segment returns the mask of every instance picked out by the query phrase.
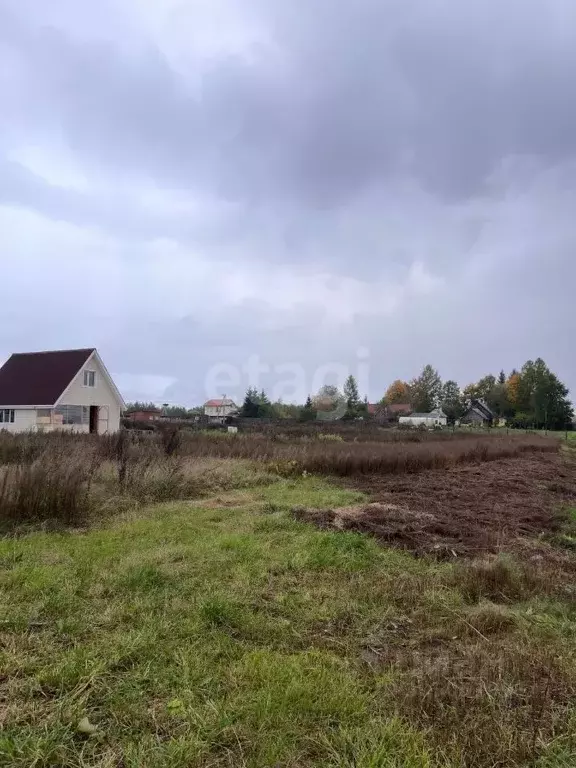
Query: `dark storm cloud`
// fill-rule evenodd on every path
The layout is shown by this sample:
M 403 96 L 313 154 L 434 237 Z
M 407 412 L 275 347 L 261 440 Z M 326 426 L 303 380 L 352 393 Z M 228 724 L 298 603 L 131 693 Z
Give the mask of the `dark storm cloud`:
M 511 154 L 535 154 L 555 163 L 576 150 L 576 101 L 570 97 L 576 64 L 576 9 L 571 2 L 421 2 L 288 2 L 283 1 L 258 7 L 273 42 L 256 47 L 249 57 L 232 56 L 198 64 L 201 80 L 199 88 L 172 70 L 163 55 L 152 47 L 128 54 L 119 44 L 74 41 L 59 30 L 34 27 L 33 23 L 4 14 L 1 35 L 13 56 L 20 56 L 17 85 L 28 91 L 23 108 L 30 118 L 61 121 L 72 149 L 110 167 L 112 173 L 151 174 L 158 180 L 249 202 L 288 198 L 306 205 L 339 203 L 388 178 L 405 174 L 419 178 L 432 190 L 451 195 L 466 195 L 477 191 L 501 159 Z

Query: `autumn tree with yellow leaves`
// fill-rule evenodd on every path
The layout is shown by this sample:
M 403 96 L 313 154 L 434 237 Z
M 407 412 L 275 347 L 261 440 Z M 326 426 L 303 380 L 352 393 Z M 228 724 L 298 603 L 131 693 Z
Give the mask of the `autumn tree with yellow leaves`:
M 388 405 L 399 403 L 410 403 L 410 388 L 407 382 L 397 379 L 389 386 L 382 401 L 383 404 Z

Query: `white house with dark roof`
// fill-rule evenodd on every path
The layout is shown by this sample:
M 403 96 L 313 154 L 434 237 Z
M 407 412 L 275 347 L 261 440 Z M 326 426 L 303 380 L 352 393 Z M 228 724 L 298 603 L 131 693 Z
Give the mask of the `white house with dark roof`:
M 408 416 L 401 416 L 399 419 L 399 425 L 416 427 L 423 426 L 430 428 L 447 425 L 447 416 L 441 408 L 437 408 L 428 413 L 414 413 Z
M 0 428 L 11 432 L 64 430 L 78 432 L 104 434 L 118 431 L 120 427 L 120 416 L 125 407 L 124 401 L 95 348 L 82 349 L 13 354 L 0 369 Z

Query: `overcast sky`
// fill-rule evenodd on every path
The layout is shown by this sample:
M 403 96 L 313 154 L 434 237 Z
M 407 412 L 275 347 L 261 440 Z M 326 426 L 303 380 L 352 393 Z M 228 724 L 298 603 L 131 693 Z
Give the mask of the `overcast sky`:
M 129 0 L 0 0 L 0 362 L 12 352 L 96 345 L 126 398 L 190 404 L 224 393 L 240 397 L 256 357 L 271 370 L 259 382 L 287 400 L 307 394 L 332 364 L 359 375 L 371 399 L 380 398 L 391 379 L 414 377 L 427 361 L 463 386 L 485 374 L 519 366 L 527 359 L 541 356 L 576 391 L 576 95 L 576 3 L 572 0 Z

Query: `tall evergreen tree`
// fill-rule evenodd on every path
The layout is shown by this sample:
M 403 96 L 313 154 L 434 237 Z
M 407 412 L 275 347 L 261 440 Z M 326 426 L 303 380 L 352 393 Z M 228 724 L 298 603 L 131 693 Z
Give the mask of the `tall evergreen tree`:
M 241 410 L 241 416 L 248 418 L 257 418 L 259 414 L 258 394 L 256 388 L 249 387 L 246 393 L 244 401 Z
M 349 375 L 344 385 L 343 392 L 346 403 L 346 411 L 345 418 L 351 419 L 352 418 L 357 418 L 360 404 L 360 398 L 357 383 L 355 378 L 353 375 Z
M 349 375 L 344 385 L 344 395 L 349 409 L 355 409 L 359 405 L 360 401 L 358 386 L 355 378 L 353 375 Z
M 308 395 L 304 406 L 301 410 L 300 415 L 300 421 L 311 421 L 315 419 L 316 415 L 316 411 L 313 404 L 311 397 Z

